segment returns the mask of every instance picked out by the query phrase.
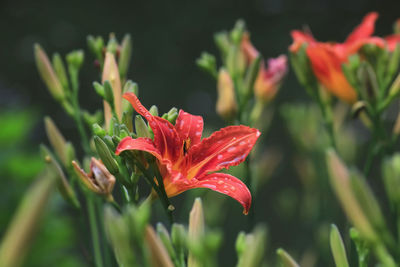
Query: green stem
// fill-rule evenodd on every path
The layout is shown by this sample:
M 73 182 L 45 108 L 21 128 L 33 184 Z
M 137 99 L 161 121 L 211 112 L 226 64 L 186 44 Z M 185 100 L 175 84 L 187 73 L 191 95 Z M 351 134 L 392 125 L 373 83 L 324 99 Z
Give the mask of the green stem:
M 100 243 L 99 238 L 99 230 L 96 216 L 95 205 L 94 201 L 91 196 L 87 197 L 87 206 L 89 218 L 90 227 L 92 238 L 94 254 L 95 264 L 96 267 L 102 267 L 103 263 L 101 253 Z
M 252 196 L 252 204 L 250 207 L 248 215 L 249 216 L 248 225 L 248 229 L 250 230 L 254 227 L 254 223 L 255 219 L 254 220 L 255 214 L 255 197 L 256 197 L 253 191 L 252 184 L 251 165 L 250 155 L 249 154 L 244 163 L 245 165 L 245 169 L 246 173 L 244 181 L 245 185 L 247 186 Z
M 336 145 L 333 120 L 332 112 L 330 104 L 322 100 L 321 94 L 318 87 L 317 89 L 317 101 L 319 105 L 323 118 L 326 129 L 327 129 L 330 141 L 330 145 L 334 148 L 337 149 Z

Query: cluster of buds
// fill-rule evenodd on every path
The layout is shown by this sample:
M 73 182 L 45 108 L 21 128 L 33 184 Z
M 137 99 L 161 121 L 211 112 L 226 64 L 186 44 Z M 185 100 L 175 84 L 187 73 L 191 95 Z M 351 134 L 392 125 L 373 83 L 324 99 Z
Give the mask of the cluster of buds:
M 221 53 L 223 65 L 217 72 L 216 60 L 215 57 L 207 53 L 203 53 L 201 57 L 197 60 L 197 64 L 203 69 L 211 74 L 217 81 L 218 96 L 216 108 L 217 113 L 224 119 L 229 122 L 237 121 L 243 123 L 250 124 L 254 123 L 259 119 L 265 104 L 268 104 L 275 96 L 287 71 L 287 61 L 286 56 L 282 55 L 277 58 L 271 58 L 265 63 L 260 54 L 250 42 L 250 34 L 246 31 L 245 26 L 243 21 L 238 21 L 231 32 L 220 32 L 215 35 L 215 42 Z

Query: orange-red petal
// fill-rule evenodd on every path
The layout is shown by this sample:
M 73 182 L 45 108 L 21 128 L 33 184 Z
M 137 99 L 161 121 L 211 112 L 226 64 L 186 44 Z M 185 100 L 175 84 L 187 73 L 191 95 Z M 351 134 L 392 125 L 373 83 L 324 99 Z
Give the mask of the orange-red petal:
M 231 175 L 223 173 L 213 173 L 204 176 L 200 178 L 190 186 L 194 188 L 196 187 L 201 188 L 207 188 L 212 190 L 229 196 L 238 201 L 242 205 L 244 209 L 243 213 L 248 214 L 249 209 L 251 205 L 251 201 L 252 199 L 250 191 L 247 187 L 242 181 Z
M 168 121 L 162 118 L 153 115 L 141 104 L 139 100 L 134 93 L 126 93 L 122 96 L 128 100 L 136 111 L 147 119 L 152 130 L 154 134 L 154 144 L 160 153 L 163 158 L 167 158 L 172 161 L 176 160 L 179 156 L 180 148 L 180 139 L 176 130 L 174 126 Z
M 200 143 L 201 137 L 203 130 L 203 118 L 200 116 L 196 116 L 183 111 L 184 110 L 180 110 L 179 113 L 178 117 L 175 124 L 175 128 L 179 135 L 181 139 L 182 140 L 186 140 L 190 139 L 190 143 L 192 146 L 197 144 Z
M 391 51 L 393 51 L 396 47 L 399 42 L 400 44 L 400 34 L 393 34 L 395 35 L 391 35 L 384 38 L 388 46 L 388 49 Z
M 346 45 L 349 45 L 360 40 L 370 37 L 373 33 L 375 28 L 375 22 L 378 17 L 378 13 L 376 12 L 371 12 L 366 15 L 360 25 L 357 26 L 347 38 L 345 42 Z
M 357 96 L 355 91 L 349 83 L 343 73 L 341 67 L 342 62 L 341 62 L 339 57 L 336 53 L 332 45 L 326 44 L 314 44 L 309 46 L 306 51 L 311 63 L 311 66 L 315 75 L 321 84 L 325 86 L 330 92 L 342 100 L 347 102 L 352 103 L 356 100 Z
M 197 145 L 193 146 L 190 150 L 188 155 L 191 162 L 190 168 L 188 170 L 188 178 L 199 177 L 204 174 L 237 165 L 244 161 L 247 156 L 250 152 L 258 138 L 260 136 L 260 132 L 256 129 L 241 125 L 239 126 L 229 126 L 215 132 L 209 137 L 204 139 Z
M 290 32 L 293 39 L 293 43 L 292 44 L 289 48 L 290 52 L 296 53 L 304 43 L 308 43 L 307 44 L 316 42 L 316 40 L 309 34 L 298 30 L 294 30 Z

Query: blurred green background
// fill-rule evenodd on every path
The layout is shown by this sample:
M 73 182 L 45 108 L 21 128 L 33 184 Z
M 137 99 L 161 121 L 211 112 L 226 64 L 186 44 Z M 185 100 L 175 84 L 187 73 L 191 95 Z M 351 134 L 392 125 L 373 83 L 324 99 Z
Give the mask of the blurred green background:
M 37 156 L 39 143 L 47 143 L 41 118 L 45 115 L 51 115 L 57 125 L 70 140 L 77 142 L 77 137 L 73 123 L 62 111 L 48 93 L 35 68 L 33 53 L 33 43 L 40 43 L 49 54 L 57 51 L 63 54 L 78 48 L 86 49 L 86 35 L 91 34 L 106 37 L 113 31 L 120 40 L 124 33 L 130 33 L 133 40 L 133 58 L 128 77 L 139 84 L 141 100 L 148 107 L 155 103 L 163 113 L 174 106 L 195 114 L 202 115 L 210 128 L 217 129 L 224 125 L 215 113 L 216 85 L 213 79 L 198 69 L 194 62 L 203 50 L 218 55 L 213 39 L 213 34 L 218 31 L 231 29 L 237 19 L 244 18 L 251 35 L 252 41 L 265 58 L 273 57 L 286 52 L 291 42 L 290 31 L 308 26 L 316 38 L 325 41 L 334 40 L 341 41 L 361 20 L 366 13 L 374 10 L 380 13 L 375 32 L 380 35 L 390 34 L 394 20 L 400 17 L 400 1 L 368 1 L 320 0 L 298 1 L 294 0 L 222 1 L 209 0 L 201 1 L 80 1 L 76 0 L 64 1 L 39 0 L 35 1 L 20 1 L 2 0 L 0 4 L 0 30 L 2 34 L 0 46 L 0 144 L 1 148 L 0 157 L 0 235 L 4 232 L 18 200 L 43 165 Z M 256 205 L 256 221 L 267 223 L 269 230 L 269 252 L 279 247 L 285 247 L 296 256 L 302 255 L 310 248 L 318 246 L 313 236 L 317 230 L 301 208 L 304 188 L 291 163 L 295 148 L 281 114 L 276 110 L 269 132 L 262 135 L 263 147 L 279 149 L 283 157 L 279 166 L 259 193 Z M 29 266 L 74 266 L 85 265 L 85 249 L 78 239 L 79 233 L 73 226 L 82 222 L 69 216 L 73 211 L 67 209 L 59 197 L 55 196 L 29 259 Z M 245 221 L 237 204 L 226 201 L 226 205 L 236 206 L 228 211 L 226 221 L 231 222 L 224 232 L 225 237 L 221 257 L 229 267 L 237 260 L 231 256 L 237 232 L 244 228 Z M 91 54 L 87 53 L 81 77 L 81 105 L 92 112 L 101 105 L 100 98 L 95 95 L 91 84 L 94 79 L 100 79 Z M 285 103 L 309 102 L 309 98 L 290 71 L 273 105 L 279 109 Z M 323 216 L 324 222 L 330 223 L 339 211 L 338 206 Z M 185 197 L 178 196 L 174 201 L 178 202 Z M 321 258 L 318 263 L 327 266 Z M 334 199 L 329 193 L 325 198 Z

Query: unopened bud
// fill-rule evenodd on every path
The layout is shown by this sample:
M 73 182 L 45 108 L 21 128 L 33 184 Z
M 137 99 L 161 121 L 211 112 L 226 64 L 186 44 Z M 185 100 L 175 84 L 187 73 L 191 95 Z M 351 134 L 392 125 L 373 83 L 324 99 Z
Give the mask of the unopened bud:
M 228 51 L 230 46 L 230 42 L 229 38 L 228 33 L 224 31 L 224 32 L 215 33 L 214 38 L 215 43 L 220 50 L 224 58 L 228 53 Z
M 35 44 L 34 49 L 36 64 L 40 75 L 42 79 L 46 85 L 49 91 L 56 100 L 61 101 L 65 99 L 65 93 L 63 87 L 52 66 L 46 54 L 39 44 Z
M 157 223 L 157 233 L 165 248 L 166 248 L 171 259 L 175 264 L 175 265 L 179 265 L 177 261 L 177 256 L 175 250 L 172 245 L 171 239 L 167 230 L 162 223 Z
M 178 255 L 184 254 L 184 252 L 186 248 L 187 237 L 187 233 L 184 226 L 183 225 L 174 223 L 171 228 L 171 239 L 173 244 L 176 249 Z
M 131 55 L 132 49 L 131 36 L 128 34 L 126 34 L 123 39 L 121 44 L 119 60 L 118 65 L 121 78 L 123 80 L 125 79 L 129 66 Z
M 265 227 L 261 226 L 257 226 L 252 233 L 246 236 L 246 247 L 241 256 L 238 263 L 237 267 L 252 267 L 261 266 L 261 261 L 262 263 L 265 248 L 266 236 L 266 231 Z
M 61 161 L 64 166 L 69 166 L 70 162 L 68 162 L 68 159 L 66 145 L 67 144 L 65 139 L 54 123 L 50 117 L 45 117 L 45 125 L 46 133 L 51 145 L 55 152 L 58 157 Z
M 103 195 L 110 201 L 113 199 L 111 194 L 113 190 L 116 179 L 115 178 L 100 161 L 92 157 L 90 165 L 90 172 L 86 173 L 83 169 L 81 169 L 77 162 L 73 161 L 72 163 L 76 174 L 86 187 L 93 192 L 97 194 Z
M 281 55 L 280 57 L 268 59 L 268 64 L 267 68 L 263 67 L 261 69 L 258 73 L 258 75 L 254 85 L 254 92 L 256 97 L 264 102 L 268 102 L 274 98 L 283 80 L 286 75 L 288 70 L 287 63 L 287 58 L 285 55 Z
M 154 229 L 150 226 L 146 226 L 146 233 L 145 238 L 146 242 L 150 249 L 151 256 L 151 260 L 153 264 L 153 266 L 158 266 L 173 267 L 174 265 L 172 262 L 166 249 L 161 241 L 155 233 Z
M 133 125 L 132 114 L 131 116 L 130 112 L 123 112 L 122 121 L 123 124 L 125 124 L 129 131 L 129 132 L 133 132 Z
M 173 107 L 173 109 L 172 107 L 168 113 L 167 112 L 168 117 L 167 115 L 167 120 L 173 124 L 175 124 L 176 120 L 178 116 L 178 112 L 177 108 Z
M 146 123 L 140 115 L 136 115 L 135 118 L 135 127 L 136 133 L 138 137 L 142 137 L 151 138 L 151 137 L 150 133 L 148 129 L 148 125 Z
M 111 83 L 107 80 L 103 82 L 104 94 L 104 98 L 108 103 L 111 107 L 111 109 L 114 109 L 114 102 L 113 89 Z
M 105 130 L 99 125 L 96 123 L 92 125 L 92 127 L 93 133 L 101 138 L 104 138 L 106 134 Z
M 233 29 L 230 34 L 230 36 L 233 42 L 237 44 L 239 44 L 242 38 L 242 36 L 245 30 L 245 22 L 241 19 L 237 21 Z
M 246 247 L 246 234 L 244 232 L 240 232 L 237 237 L 236 239 L 235 246 L 238 257 L 239 259 L 244 251 L 245 251 Z
M 280 247 L 277 251 L 277 254 L 282 267 L 300 267 L 300 266 L 285 250 L 281 248 Z
M 345 249 L 342 238 L 336 225 L 332 224 L 331 226 L 330 237 L 330 245 L 336 266 L 347 267 L 349 266 L 347 258 Z
M 158 116 L 159 115 L 158 108 L 157 106 L 153 105 L 152 105 L 149 110 L 150 114 L 154 116 Z
M 115 174 L 119 173 L 119 170 L 118 165 L 116 161 L 113 157 L 109 149 L 102 139 L 100 137 L 96 136 L 94 138 L 96 149 L 100 157 L 100 158 L 111 174 Z
M 400 203 L 400 154 L 396 153 L 391 157 L 384 160 L 382 167 L 382 174 L 386 192 L 388 196 L 391 206 L 393 209 L 397 208 Z
M 64 89 L 64 90 L 68 90 L 69 86 L 69 84 L 67 75 L 65 67 L 63 61 L 61 57 L 58 53 L 55 53 L 53 56 L 52 61 L 54 68 L 55 72 L 61 83 Z
M 118 48 L 118 43 L 114 33 L 111 33 L 109 37 L 109 42 L 108 40 L 107 46 L 106 48 L 108 53 L 113 53 L 111 54 L 116 55 Z
M 220 69 L 218 77 L 218 87 L 217 85 L 218 93 L 218 98 L 216 106 L 216 110 L 219 115 L 223 118 L 227 120 L 231 119 L 236 115 L 237 109 L 237 105 L 235 97 L 235 91 L 233 82 L 229 74 L 225 69 Z
M 132 82 L 134 81 L 128 80 L 125 84 L 123 90 L 123 92 L 124 94 L 129 92 L 133 93 L 137 96 L 138 96 L 139 90 L 137 83 Z M 128 101 L 125 99 L 123 99 L 122 102 L 122 110 L 125 112 L 133 113 L 133 108 L 129 101 Z
M 102 80 L 103 84 L 107 81 L 109 81 L 111 85 L 115 112 L 119 120 L 122 118 L 122 93 L 120 77 L 118 68 L 113 54 L 107 51 L 105 58 L 102 76 Z M 109 127 L 112 116 L 112 111 L 110 106 L 105 100 L 104 105 L 104 109 L 105 123 L 106 127 Z
M 78 70 L 80 69 L 84 59 L 84 52 L 81 50 L 76 50 L 74 51 L 73 51 L 68 54 L 67 53 L 66 59 L 70 68 L 75 68 L 73 69 Z
M 189 223 L 188 238 L 189 242 L 195 244 L 195 243 L 199 243 L 199 241 L 204 235 L 205 228 L 204 224 L 204 214 L 201 200 L 200 198 L 196 198 L 193 205 L 189 218 Z M 188 260 L 188 266 L 200 266 L 200 263 L 197 258 L 193 255 L 191 251 L 189 251 Z
M 200 57 L 196 61 L 196 63 L 200 68 L 209 73 L 214 77 L 216 78 L 217 77 L 217 73 L 216 60 L 214 56 L 206 52 L 203 52 Z
M 101 85 L 101 84 L 97 82 L 93 82 L 93 86 L 97 94 L 103 98 L 105 98 L 105 91 L 103 85 Z
M 103 52 L 104 42 L 103 38 L 100 36 L 96 37 L 96 38 L 90 35 L 87 38 L 88 47 L 96 57 L 98 60 L 102 60 L 103 56 Z

